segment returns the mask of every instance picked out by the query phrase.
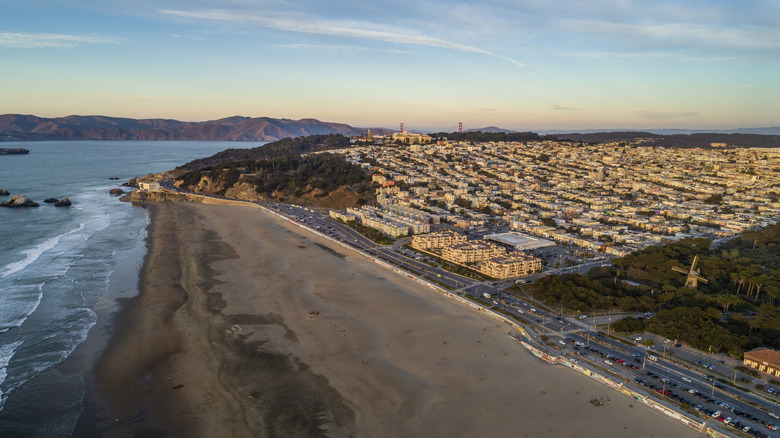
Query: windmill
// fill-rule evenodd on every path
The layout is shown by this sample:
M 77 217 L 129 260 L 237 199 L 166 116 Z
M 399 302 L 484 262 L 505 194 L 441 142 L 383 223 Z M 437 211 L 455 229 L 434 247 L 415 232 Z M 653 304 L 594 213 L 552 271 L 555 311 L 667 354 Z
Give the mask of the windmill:
M 672 270 L 688 275 L 687 276 L 685 287 L 696 289 L 699 281 L 700 282 L 707 284 L 708 280 L 701 276 L 700 269 L 697 269 L 696 266 L 698 262 L 699 257 L 697 254 L 694 259 L 690 268 L 691 269 L 687 271 L 678 267 L 672 267 Z

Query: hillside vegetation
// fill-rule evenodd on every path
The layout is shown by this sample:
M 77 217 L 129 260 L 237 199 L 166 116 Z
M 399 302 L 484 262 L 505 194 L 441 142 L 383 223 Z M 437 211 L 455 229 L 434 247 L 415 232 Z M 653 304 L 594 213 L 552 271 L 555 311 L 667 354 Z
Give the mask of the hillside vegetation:
M 179 168 L 181 172 L 176 178 L 175 185 L 185 190 L 215 195 L 251 200 L 271 200 L 332 207 L 341 207 L 362 205 L 373 199 L 374 189 L 370 174 L 359 166 L 348 162 L 340 155 L 328 153 L 305 155 L 301 153 L 344 147 L 349 144 L 348 139 L 339 135 L 319 135 L 287 139 L 252 149 L 229 149 L 209 157 L 193 161 Z

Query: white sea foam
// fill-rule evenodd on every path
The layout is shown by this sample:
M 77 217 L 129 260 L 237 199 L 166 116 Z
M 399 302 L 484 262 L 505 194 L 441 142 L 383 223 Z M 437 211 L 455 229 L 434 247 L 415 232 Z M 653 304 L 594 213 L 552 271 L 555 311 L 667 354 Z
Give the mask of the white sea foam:
M 2 308 L 0 311 L 0 333 L 5 332 L 12 328 L 21 326 L 28 317 L 38 308 L 43 296 L 43 289 L 44 283 L 27 286 L 17 286 L 9 288 L 3 291 Z M 35 292 L 29 293 L 32 288 Z
M 6 277 L 22 270 L 37 260 L 41 255 L 55 247 L 60 241 L 64 237 L 70 234 L 75 233 L 84 229 L 85 224 L 81 223 L 78 228 L 48 239 L 32 248 L 21 251 L 21 253 L 25 256 L 22 260 L 6 265 L 0 273 L 0 278 Z
M 7 375 L 7 367 L 11 359 L 14 355 L 17 349 L 23 342 L 22 340 L 5 345 L 0 345 L 0 410 L 2 410 L 6 397 L 6 396 L 2 389 L 2 385 Z

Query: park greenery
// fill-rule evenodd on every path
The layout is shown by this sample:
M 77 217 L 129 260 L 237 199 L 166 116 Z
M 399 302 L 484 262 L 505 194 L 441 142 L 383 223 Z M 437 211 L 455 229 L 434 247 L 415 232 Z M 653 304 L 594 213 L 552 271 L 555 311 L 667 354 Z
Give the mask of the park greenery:
M 749 232 L 711 249 L 711 242 L 705 238 L 687 239 L 667 245 L 650 247 L 613 261 L 613 266 L 596 268 L 587 273 L 543 277 L 525 288 L 533 297 L 574 312 L 588 312 L 593 310 L 653 313 L 653 317 L 638 319 L 633 317 L 615 322 L 613 327 L 616 331 L 631 332 L 649 331 L 670 339 L 677 339 L 703 351 L 722 352 L 738 357 L 745 351 L 760 346 L 780 348 L 780 307 L 776 304 L 780 289 L 780 224 L 762 230 Z M 697 268 L 708 283 L 700 282 L 697 288 L 685 287 L 686 275 L 671 269 L 675 267 L 688 271 L 696 255 L 699 261 Z
M 192 170 L 209 168 L 226 163 L 231 163 L 264 160 L 274 158 L 294 158 L 312 152 L 345 148 L 350 146 L 349 138 L 336 134 L 316 135 L 302 137 L 286 138 L 253 148 L 243 149 L 230 148 L 208 157 L 194 160 L 181 166 L 180 169 Z
M 301 155 L 314 150 L 327 150 L 343 146 L 346 138 L 339 135 L 322 135 L 299 138 L 286 139 L 253 149 L 228 149 L 208 158 L 193 161 L 182 167 L 183 172 L 176 179 L 182 189 L 197 191 L 203 179 L 208 179 L 210 189 L 214 194 L 222 196 L 230 189 L 239 184 L 246 184 L 264 199 L 284 200 L 309 195 L 313 198 L 324 198 L 339 190 L 349 194 L 342 198 L 353 200 L 346 204 L 359 205 L 367 203 L 373 198 L 374 187 L 370 175 L 359 166 L 348 162 L 340 155 L 327 153 Z

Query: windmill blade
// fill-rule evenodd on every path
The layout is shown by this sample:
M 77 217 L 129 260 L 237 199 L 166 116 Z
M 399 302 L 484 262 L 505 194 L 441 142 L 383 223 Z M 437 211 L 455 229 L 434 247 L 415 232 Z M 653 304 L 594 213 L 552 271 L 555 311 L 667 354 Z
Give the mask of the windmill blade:
M 674 271 L 685 274 L 689 274 L 689 271 L 678 267 L 672 267 L 671 269 Z
M 702 277 L 698 276 L 697 279 L 697 281 L 703 283 L 708 284 L 708 280 Z

